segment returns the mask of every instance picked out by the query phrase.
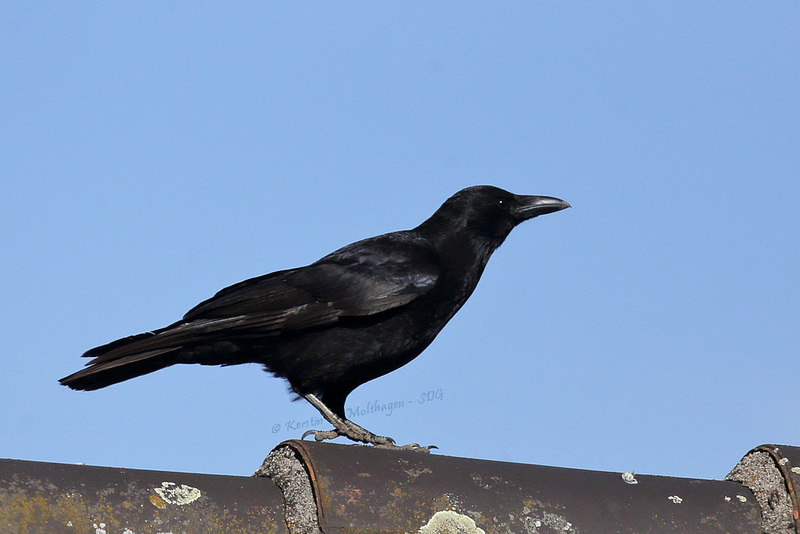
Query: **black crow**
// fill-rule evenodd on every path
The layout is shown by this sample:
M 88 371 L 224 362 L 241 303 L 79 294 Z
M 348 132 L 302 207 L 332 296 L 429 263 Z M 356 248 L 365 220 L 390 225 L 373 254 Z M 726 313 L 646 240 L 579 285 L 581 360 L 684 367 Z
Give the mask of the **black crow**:
M 492 253 L 521 221 L 570 207 L 567 202 L 553 197 L 516 195 L 492 186 L 476 186 L 461 190 L 448 199 L 430 218 L 412 230 L 389 233 L 350 244 L 305 267 L 279 271 L 234 284 L 190 310 L 181 321 L 155 331 L 127 337 L 87 351 L 83 356 L 92 358 L 85 369 L 61 379 L 60 383 L 76 390 L 94 390 L 182 362 L 221 366 L 257 362 L 276 376 L 285 378 L 293 392 L 309 401 L 336 429 L 329 431 L 310 431 L 318 441 L 344 435 L 352 440 L 387 447 L 395 447 L 393 439 L 376 435 L 345 418 L 345 399 L 357 386 L 404 366 L 423 351 L 471 295 Z M 415 443 L 404 448 L 420 448 Z

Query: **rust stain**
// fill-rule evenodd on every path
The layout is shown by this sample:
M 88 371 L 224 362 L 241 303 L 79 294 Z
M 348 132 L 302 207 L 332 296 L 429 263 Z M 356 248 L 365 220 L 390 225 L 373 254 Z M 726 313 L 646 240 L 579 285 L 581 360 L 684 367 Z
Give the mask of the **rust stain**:
M 357 488 L 353 488 L 345 491 L 343 493 L 345 496 L 347 503 L 358 503 L 361 499 L 361 490 Z
M 159 496 L 154 494 L 149 497 L 150 502 L 157 508 L 162 509 L 166 509 L 167 505 L 165 501 Z

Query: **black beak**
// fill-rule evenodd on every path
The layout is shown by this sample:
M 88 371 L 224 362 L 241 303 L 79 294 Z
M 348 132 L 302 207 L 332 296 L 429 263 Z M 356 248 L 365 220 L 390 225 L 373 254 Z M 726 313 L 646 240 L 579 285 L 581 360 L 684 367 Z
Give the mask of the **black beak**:
M 541 215 L 555 212 L 571 207 L 569 203 L 558 198 L 543 196 L 528 196 L 516 195 L 516 205 L 511 213 L 516 217 L 519 222 Z

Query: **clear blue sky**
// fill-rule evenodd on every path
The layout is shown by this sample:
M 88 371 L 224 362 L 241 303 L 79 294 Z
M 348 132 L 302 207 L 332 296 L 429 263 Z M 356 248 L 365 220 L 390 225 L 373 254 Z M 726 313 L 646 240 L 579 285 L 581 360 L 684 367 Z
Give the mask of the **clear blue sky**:
M 456 190 L 484 182 L 520 193 L 558 196 L 574 207 L 521 225 L 494 255 L 473 297 L 422 356 L 398 371 L 358 388 L 347 407 L 365 409 L 371 401 L 404 403 L 398 410 L 353 417 L 359 424 L 405 443 L 437 444 L 442 454 L 604 470 L 711 478 L 721 478 L 752 446 L 772 442 L 800 445 L 800 423 L 795 394 L 800 367 L 800 6 L 797 2 L 636 2 L 626 2 L 180 3 L 6 3 L 0 23 L 0 182 L 1 256 L 0 457 L 198 472 L 250 474 L 275 444 L 303 433 L 285 427 L 317 416 L 310 404 L 290 402 L 284 384 L 252 365 L 224 369 L 182 365 L 97 392 L 73 392 L 57 384 L 57 379 L 82 367 L 81 352 L 116 338 L 164 326 L 224 286 L 270 271 L 304 265 L 353 240 L 419 224 Z

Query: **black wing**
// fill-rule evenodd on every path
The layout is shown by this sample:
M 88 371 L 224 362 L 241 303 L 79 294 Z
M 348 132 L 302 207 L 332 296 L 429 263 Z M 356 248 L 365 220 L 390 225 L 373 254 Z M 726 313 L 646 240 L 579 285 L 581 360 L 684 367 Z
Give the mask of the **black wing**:
M 183 321 L 186 328 L 194 330 L 193 325 L 205 333 L 225 331 L 233 335 L 256 336 L 267 336 L 335 323 L 341 317 L 368 316 L 407 304 L 432 289 L 440 276 L 440 264 L 433 250 L 426 241 L 401 233 L 394 233 L 358 242 L 343 248 L 306 267 L 276 272 L 239 283 L 222 290 L 187 313 Z

